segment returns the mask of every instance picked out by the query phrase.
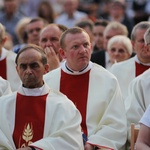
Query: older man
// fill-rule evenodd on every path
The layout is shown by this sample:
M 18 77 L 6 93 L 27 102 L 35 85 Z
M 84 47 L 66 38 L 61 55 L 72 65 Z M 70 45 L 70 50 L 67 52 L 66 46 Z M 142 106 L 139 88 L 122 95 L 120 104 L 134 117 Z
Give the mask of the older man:
M 83 143 L 80 124 L 81 122 L 81 117 L 79 112 L 74 105 L 66 96 L 61 93 L 50 90 L 48 86 L 43 82 L 43 74 L 47 72 L 48 68 L 47 60 L 46 55 L 43 50 L 39 47 L 35 45 L 28 45 L 20 50 L 16 58 L 17 71 L 22 81 L 22 85 L 17 91 L 10 95 L 4 96 L 0 98 L 0 111 L 1 109 L 0 118 L 0 149 L 6 149 L 13 150 L 11 149 L 24 150 L 56 150 L 61 149 L 68 150 L 83 150 Z
M 40 33 L 39 47 L 40 45 L 44 50 L 47 55 L 49 66 L 49 71 L 50 71 L 54 69 L 58 68 L 63 60 L 59 53 L 60 43 L 59 45 L 59 40 L 62 33 L 63 32 L 68 28 L 64 26 L 59 24 L 49 24 L 43 28 Z

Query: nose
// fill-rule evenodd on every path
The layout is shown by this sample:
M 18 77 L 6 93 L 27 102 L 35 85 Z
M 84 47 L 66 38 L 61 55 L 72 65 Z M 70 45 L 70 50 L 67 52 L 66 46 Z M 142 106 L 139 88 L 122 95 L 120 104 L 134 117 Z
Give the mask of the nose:
M 114 55 L 118 55 L 119 53 L 119 51 L 117 49 L 114 53 Z
M 49 40 L 47 40 L 46 44 L 45 42 L 45 47 L 49 47 L 52 46 L 52 42 Z
M 26 70 L 26 74 L 32 74 L 32 71 L 30 67 L 28 66 Z
M 82 44 L 80 48 L 80 53 L 85 53 L 86 51 L 86 49 Z

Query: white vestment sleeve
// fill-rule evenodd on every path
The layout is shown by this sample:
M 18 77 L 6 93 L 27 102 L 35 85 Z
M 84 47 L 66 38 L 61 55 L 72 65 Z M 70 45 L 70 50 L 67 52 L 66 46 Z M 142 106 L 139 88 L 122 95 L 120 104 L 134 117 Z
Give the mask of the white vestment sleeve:
M 0 140 L 1 138 L 0 143 L 0 150 L 15 150 L 16 148 L 15 149 L 14 144 L 13 146 L 10 142 L 1 130 L 0 128 Z
M 150 75 L 150 70 L 148 70 L 133 80 L 130 85 L 128 91 L 128 96 L 125 101 L 126 101 L 128 105 L 126 105 L 127 124 L 128 128 L 128 139 L 130 142 L 130 127 L 131 123 L 136 123 L 134 124 L 139 125 L 139 122 L 144 113 L 148 107 L 150 103 L 150 94 L 149 90 L 150 82 L 149 83 L 150 79 L 149 73 Z
M 93 111 L 92 116 L 93 114 L 94 121 L 88 121 L 92 123 L 88 124 L 94 129 L 95 127 L 95 131 L 90 131 L 94 133 L 89 133 L 89 140 L 88 142 L 95 145 L 98 145 L 105 148 L 119 149 L 123 149 L 123 144 L 124 146 L 127 136 L 127 128 L 126 123 L 127 125 L 125 113 L 125 108 L 120 89 L 119 85 L 116 79 L 112 74 L 108 74 L 104 72 L 101 72 L 101 80 L 97 77 L 100 77 L 95 74 L 91 80 L 91 87 L 90 92 L 94 86 L 93 84 L 95 83 L 95 86 L 97 83 L 97 88 L 99 89 L 99 93 L 96 97 L 96 94 L 93 94 L 93 101 L 98 101 L 94 103 L 98 106 L 88 107 L 92 109 L 91 112 Z M 88 105 L 90 106 L 93 105 L 92 99 Z M 94 72 L 98 72 L 98 69 L 97 71 L 95 70 Z M 94 113 L 97 115 L 94 117 Z M 94 78 L 97 78 L 95 81 L 94 80 Z M 99 85 L 103 85 L 104 86 L 99 86 Z M 90 100 L 90 95 L 89 98 Z
M 11 94 L 11 90 L 10 85 L 8 81 L 3 79 L 4 78 L 0 77 L 0 96 L 9 94 L 10 92 Z
M 144 114 L 141 119 L 140 122 L 141 123 L 150 128 L 150 116 L 149 118 L 150 114 L 150 104 L 149 106 Z

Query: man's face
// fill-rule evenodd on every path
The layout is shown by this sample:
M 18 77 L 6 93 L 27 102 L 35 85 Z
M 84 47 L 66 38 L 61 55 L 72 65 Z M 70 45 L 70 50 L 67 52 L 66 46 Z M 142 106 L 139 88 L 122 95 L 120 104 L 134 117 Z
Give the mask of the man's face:
M 4 0 L 4 7 L 7 14 L 11 14 L 15 13 L 16 9 L 17 11 L 18 3 L 19 3 L 18 0 Z
M 64 3 L 63 8 L 64 6 L 64 10 L 68 15 L 72 15 L 77 8 L 78 4 L 77 5 L 77 0 L 65 0 Z
M 66 59 L 68 67 L 69 67 L 75 71 L 80 71 L 82 69 L 89 63 L 91 55 L 92 49 L 90 41 L 90 39 L 87 33 L 83 32 L 82 33 L 70 34 L 72 33 L 67 34 L 65 38 L 65 48 L 63 50 L 65 59 Z
M 144 63 L 149 63 L 150 61 L 150 51 L 147 51 L 147 48 L 145 48 L 144 43 L 144 35 L 146 31 L 146 29 L 137 29 L 136 32 L 136 36 L 135 41 L 132 41 L 134 51 L 135 51 L 139 60 Z
M 56 26 L 50 26 L 46 28 L 41 32 L 40 37 L 39 45 L 44 49 L 47 47 L 50 47 L 48 48 L 52 47 L 56 53 L 57 54 L 59 50 L 60 47 L 59 40 L 61 33 L 60 29 Z
M 104 33 L 104 47 L 106 51 L 107 49 L 107 47 L 109 39 L 116 35 L 122 35 L 122 32 L 121 31 L 116 29 L 117 30 L 111 29 L 108 30 L 108 31 Z
M 43 63 L 41 61 L 41 54 L 37 51 L 33 49 L 28 49 L 30 50 L 27 50 L 23 52 L 19 55 L 17 68 L 18 75 L 19 75 L 21 79 L 24 86 L 24 87 L 29 88 L 34 88 L 41 87 L 43 84 L 43 76 L 48 70 L 48 69 L 45 64 L 44 66 Z
M 100 49 L 104 48 L 103 47 L 104 40 L 103 37 L 103 33 L 105 28 L 106 27 L 102 26 L 98 25 L 100 26 L 94 26 L 93 29 L 94 41 L 96 46 Z
M 39 35 L 41 30 L 44 26 L 44 23 L 41 21 L 38 21 L 31 23 L 27 25 L 27 31 L 28 39 L 28 43 L 35 44 L 35 45 L 39 45 Z

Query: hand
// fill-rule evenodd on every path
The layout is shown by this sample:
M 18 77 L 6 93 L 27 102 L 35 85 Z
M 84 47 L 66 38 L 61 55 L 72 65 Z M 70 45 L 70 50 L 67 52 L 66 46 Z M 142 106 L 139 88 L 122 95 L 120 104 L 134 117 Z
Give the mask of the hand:
M 94 146 L 90 145 L 91 144 L 86 143 L 84 149 L 85 150 L 94 150 Z
M 49 66 L 49 71 L 50 71 L 59 67 L 60 63 L 59 57 L 59 53 L 56 54 L 55 50 L 51 47 L 46 47 L 44 50 L 47 56 L 47 58 Z

